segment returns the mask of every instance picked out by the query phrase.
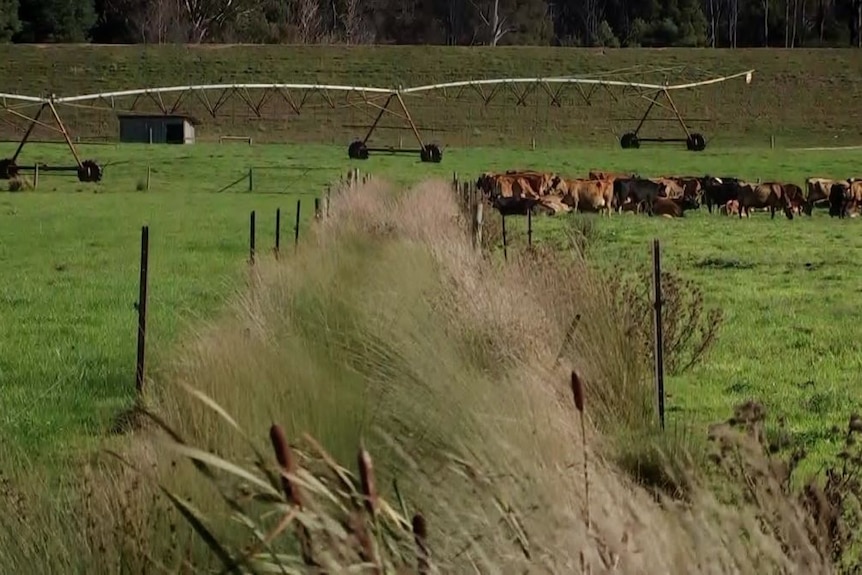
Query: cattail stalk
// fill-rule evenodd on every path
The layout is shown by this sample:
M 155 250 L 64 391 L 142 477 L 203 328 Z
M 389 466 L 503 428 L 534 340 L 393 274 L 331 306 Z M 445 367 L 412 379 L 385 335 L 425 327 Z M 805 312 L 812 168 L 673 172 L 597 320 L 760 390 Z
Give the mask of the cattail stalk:
M 571 373 L 571 384 L 575 405 L 579 413 L 581 428 L 582 445 L 583 455 L 583 466 L 585 490 L 585 498 L 584 509 L 586 526 L 588 533 L 591 526 L 589 501 L 590 497 L 589 490 L 588 460 L 584 404 L 584 386 L 578 374 L 573 370 Z
M 425 518 L 419 512 L 412 517 L 412 529 L 417 549 L 417 570 L 419 575 L 428 575 L 430 572 L 429 553 L 427 545 L 427 524 Z
M 270 437 L 277 460 L 281 469 L 282 488 L 288 501 L 299 508 L 303 508 L 302 499 L 298 487 L 291 482 L 288 475 L 296 473 L 297 469 L 296 461 L 287 441 L 283 429 L 277 424 L 272 424 L 270 430 Z M 299 523 L 297 528 L 301 551 L 302 559 L 307 566 L 318 566 L 313 557 L 310 533 L 304 525 Z
M 270 429 L 270 439 L 278 462 L 282 472 L 281 477 L 282 486 L 286 499 L 291 503 L 301 508 L 302 504 L 301 498 L 298 486 L 293 485 L 287 474 L 296 473 L 296 462 L 285 436 L 283 429 L 278 424 L 273 424 Z

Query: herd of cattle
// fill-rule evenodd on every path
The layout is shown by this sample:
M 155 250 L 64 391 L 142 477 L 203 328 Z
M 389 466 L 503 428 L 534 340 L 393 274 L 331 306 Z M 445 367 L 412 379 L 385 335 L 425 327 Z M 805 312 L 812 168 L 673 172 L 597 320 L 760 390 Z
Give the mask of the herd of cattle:
M 816 205 L 828 204 L 830 216 L 842 218 L 856 215 L 862 203 L 862 179 L 835 180 L 823 178 L 807 178 L 805 191 L 797 184 L 778 182 L 752 183 L 729 177 L 676 177 L 642 178 L 638 174 L 590 171 L 586 179 L 570 179 L 555 173 L 524 170 L 512 170 L 501 173 L 484 172 L 477 180 L 477 187 L 492 206 L 505 215 L 543 212 L 551 215 L 570 211 L 612 213 L 631 212 L 680 218 L 688 210 L 697 209 L 704 203 L 712 214 L 714 207 L 720 214 L 747 217 L 756 209 L 769 211 L 773 219 L 779 209 L 791 220 L 795 214 L 811 214 Z

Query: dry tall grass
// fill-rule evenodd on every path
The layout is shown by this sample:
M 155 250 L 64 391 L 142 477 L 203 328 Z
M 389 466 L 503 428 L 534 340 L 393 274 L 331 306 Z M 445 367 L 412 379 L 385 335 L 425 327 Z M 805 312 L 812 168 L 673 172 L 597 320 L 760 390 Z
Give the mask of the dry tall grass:
M 391 501 L 402 495 L 408 508 L 420 510 L 426 519 L 432 563 L 443 573 L 480 572 L 628 573 L 827 573 L 831 569 L 807 536 L 804 513 L 763 478 L 763 497 L 729 506 L 719 503 L 695 470 L 677 462 L 669 467 L 684 475 L 688 489 L 683 503 L 637 486 L 613 461 L 619 437 L 642 443 L 656 436 L 649 375 L 627 339 L 623 315 L 606 283 L 578 256 L 537 252 L 511 257 L 507 266 L 472 249 L 465 222 L 447 184 L 430 180 L 398 195 L 383 182 L 373 181 L 333 196 L 331 214 L 304 237 L 296 256 L 257 264 L 248 289 L 228 313 L 188 341 L 151 402 L 152 408 L 184 441 L 242 465 L 269 449 L 267 431 L 272 422 L 282 423 L 291 441 L 308 432 L 339 461 L 353 461 L 361 439 L 374 458 L 378 490 Z M 152 461 L 158 478 L 167 489 L 221 520 L 218 526 L 219 540 L 239 548 L 249 535 L 231 505 L 180 456 L 144 431 L 124 453 L 127 461 Z M 573 369 L 581 376 L 587 421 L 584 440 L 570 385 Z M 169 551 L 168 539 L 148 535 L 137 552 L 156 558 Z M 180 386 L 197 389 L 226 409 L 237 425 L 227 424 L 225 417 Z M 186 564 L 216 562 L 201 543 L 189 547 Z M 105 480 L 103 501 L 113 501 L 118 487 Z M 585 502 L 584 445 L 588 453 L 589 500 Z M 156 528 L 184 531 L 172 517 Z M 283 552 L 301 553 L 294 540 L 284 543 Z M 267 510 L 250 503 L 245 513 L 265 515 Z M 652 446 L 660 456 L 682 457 L 664 450 L 660 442 Z

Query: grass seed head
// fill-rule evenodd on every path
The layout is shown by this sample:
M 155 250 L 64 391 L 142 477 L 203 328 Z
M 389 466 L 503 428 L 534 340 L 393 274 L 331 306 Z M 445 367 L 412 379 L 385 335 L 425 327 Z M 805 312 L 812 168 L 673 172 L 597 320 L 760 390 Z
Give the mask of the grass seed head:
M 377 508 L 377 495 L 374 475 L 373 466 L 370 454 L 364 448 L 360 448 L 358 460 L 361 482 L 362 491 L 365 499 L 365 506 L 369 514 L 374 518 Z

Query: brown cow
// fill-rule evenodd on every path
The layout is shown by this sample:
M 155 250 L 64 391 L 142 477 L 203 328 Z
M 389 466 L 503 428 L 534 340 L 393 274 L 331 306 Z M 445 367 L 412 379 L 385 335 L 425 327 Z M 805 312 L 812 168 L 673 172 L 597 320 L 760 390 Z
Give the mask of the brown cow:
M 506 177 L 516 177 L 528 182 L 537 196 L 544 196 L 551 192 L 559 178 L 556 174 L 536 171 L 515 171 L 513 170 L 506 173 Z
M 517 172 L 511 171 L 504 174 L 487 172 L 481 175 L 477 181 L 477 188 L 492 200 L 498 197 L 539 197 L 548 194 L 559 179 L 557 175 L 538 172 Z
M 774 219 L 776 209 L 782 209 L 788 219 L 793 220 L 793 213 L 791 203 L 781 184 L 772 182 L 758 184 L 742 183 L 739 184 L 739 217 L 741 218 L 745 215 L 749 215 L 750 208 L 769 208 L 771 216 Z
M 675 217 L 683 217 L 686 210 L 695 209 L 699 209 L 699 204 L 696 198 L 691 197 L 665 198 L 659 197 L 654 200 L 652 213 L 664 216 Z
M 566 179 L 557 188 L 564 192 L 563 201 L 569 205 L 575 210 L 583 212 L 595 212 L 606 213 L 610 216 L 614 201 L 613 184 L 610 180 L 578 179 Z
M 635 213 L 641 213 L 647 211 L 646 201 L 636 202 L 629 200 L 620 207 L 618 207 L 618 211 L 622 212 Z
M 830 206 L 829 213 L 831 217 L 837 216 L 841 218 L 848 216 L 851 208 L 857 208 L 862 200 L 862 181 L 851 179 L 834 182 L 831 187 L 829 199 Z
M 832 185 L 835 180 L 824 178 L 806 178 L 806 185 L 807 196 L 806 200 L 805 213 L 811 217 L 813 207 L 817 204 L 828 203 Z
M 610 172 L 595 170 L 589 170 L 588 179 L 593 180 L 608 180 L 612 181 L 616 179 L 623 179 L 636 178 L 637 174 L 632 173 Z
M 681 198 L 684 194 L 684 187 L 675 178 L 665 177 L 661 177 L 659 178 L 651 178 L 650 180 L 663 186 L 665 196 L 669 198 Z
M 801 187 L 792 183 L 786 183 L 782 185 L 784 192 L 790 203 L 792 211 L 796 214 L 800 214 L 804 212 L 810 214 L 810 210 L 808 207 L 808 203 Z

